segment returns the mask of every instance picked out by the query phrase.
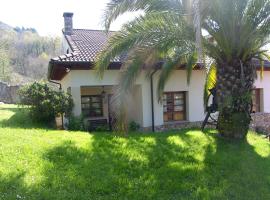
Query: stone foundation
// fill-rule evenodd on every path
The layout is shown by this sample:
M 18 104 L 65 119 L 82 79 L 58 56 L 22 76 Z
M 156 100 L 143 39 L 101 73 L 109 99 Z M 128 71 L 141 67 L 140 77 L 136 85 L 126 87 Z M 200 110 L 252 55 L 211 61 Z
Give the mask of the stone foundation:
M 270 133 L 270 113 L 256 113 L 252 114 L 252 120 L 250 125 L 250 129 L 257 132 L 261 133 L 268 134 Z
M 170 130 L 177 130 L 189 128 L 201 128 L 202 122 L 198 121 L 200 122 L 190 122 L 186 121 L 184 122 L 174 122 L 166 123 L 163 125 L 159 126 L 155 126 L 155 130 L 156 132 L 160 132 Z M 147 127 L 142 129 L 144 130 L 142 131 L 146 131 L 147 132 L 152 131 L 152 127 Z
M 265 134 L 269 134 L 270 132 L 270 113 L 253 113 L 255 114 L 251 114 L 252 118 L 252 120 L 250 124 L 250 130 Z M 184 122 L 178 122 L 164 123 L 166 124 L 160 126 L 156 126 L 155 129 L 156 132 L 160 132 L 170 130 L 178 130 L 188 128 L 198 128 L 200 129 L 202 125 L 202 123 L 201 121 L 197 122 L 190 122 L 186 121 Z M 142 130 L 148 132 L 152 130 L 152 127 L 147 127 Z M 207 123 L 206 128 L 217 128 L 213 125 L 210 125 L 208 124 Z

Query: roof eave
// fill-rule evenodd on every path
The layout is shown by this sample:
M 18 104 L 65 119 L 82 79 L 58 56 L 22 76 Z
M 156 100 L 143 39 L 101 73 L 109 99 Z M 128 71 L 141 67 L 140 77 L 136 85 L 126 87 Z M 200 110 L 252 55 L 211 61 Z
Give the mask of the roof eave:
M 62 79 L 68 72 L 66 71 L 71 70 L 89 70 L 94 69 L 94 62 L 92 61 L 69 61 L 63 62 L 65 61 L 59 61 L 51 59 L 49 63 L 48 70 L 48 78 L 49 80 L 62 80 Z M 122 64 L 121 62 L 111 62 L 109 66 L 108 65 L 108 70 L 118 70 L 121 68 Z M 61 72 L 61 74 L 55 74 L 54 70 L 57 70 Z M 56 79 L 55 78 L 55 77 L 59 77 Z

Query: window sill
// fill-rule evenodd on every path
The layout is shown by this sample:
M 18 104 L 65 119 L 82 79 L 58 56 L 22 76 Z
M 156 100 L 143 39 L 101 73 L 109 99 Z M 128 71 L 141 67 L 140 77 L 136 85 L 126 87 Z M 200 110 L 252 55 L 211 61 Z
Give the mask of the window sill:
M 172 121 L 164 122 L 164 125 L 179 124 L 184 124 L 190 122 L 187 120 L 184 120 L 180 121 Z
M 101 116 L 103 117 L 86 117 L 85 120 L 99 120 L 106 119 L 107 121 L 107 117 Z

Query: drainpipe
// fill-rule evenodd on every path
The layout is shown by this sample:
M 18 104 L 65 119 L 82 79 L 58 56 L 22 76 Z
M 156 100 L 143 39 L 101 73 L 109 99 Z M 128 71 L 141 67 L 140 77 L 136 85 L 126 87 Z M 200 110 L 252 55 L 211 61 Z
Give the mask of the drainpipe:
M 154 74 L 158 71 L 156 70 L 154 71 L 150 74 L 150 81 L 151 97 L 151 107 L 152 111 L 151 109 L 152 113 L 152 132 L 155 132 L 155 124 L 154 109 L 154 101 L 153 86 L 153 78 Z
M 53 81 L 49 79 L 48 80 L 49 82 L 59 85 L 59 90 L 62 91 L 62 87 L 61 83 Z M 62 128 L 63 130 L 64 128 L 64 119 L 63 114 L 61 114 Z

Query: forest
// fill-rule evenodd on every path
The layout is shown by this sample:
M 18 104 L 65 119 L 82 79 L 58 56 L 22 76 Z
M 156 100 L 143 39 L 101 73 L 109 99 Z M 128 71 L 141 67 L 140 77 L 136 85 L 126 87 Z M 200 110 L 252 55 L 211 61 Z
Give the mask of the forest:
M 60 54 L 61 44 L 61 37 L 40 36 L 35 28 L 12 27 L 0 21 L 0 81 L 5 82 L 11 85 L 22 85 L 35 80 L 39 80 L 46 79 L 47 75 L 48 62 L 50 58 Z

